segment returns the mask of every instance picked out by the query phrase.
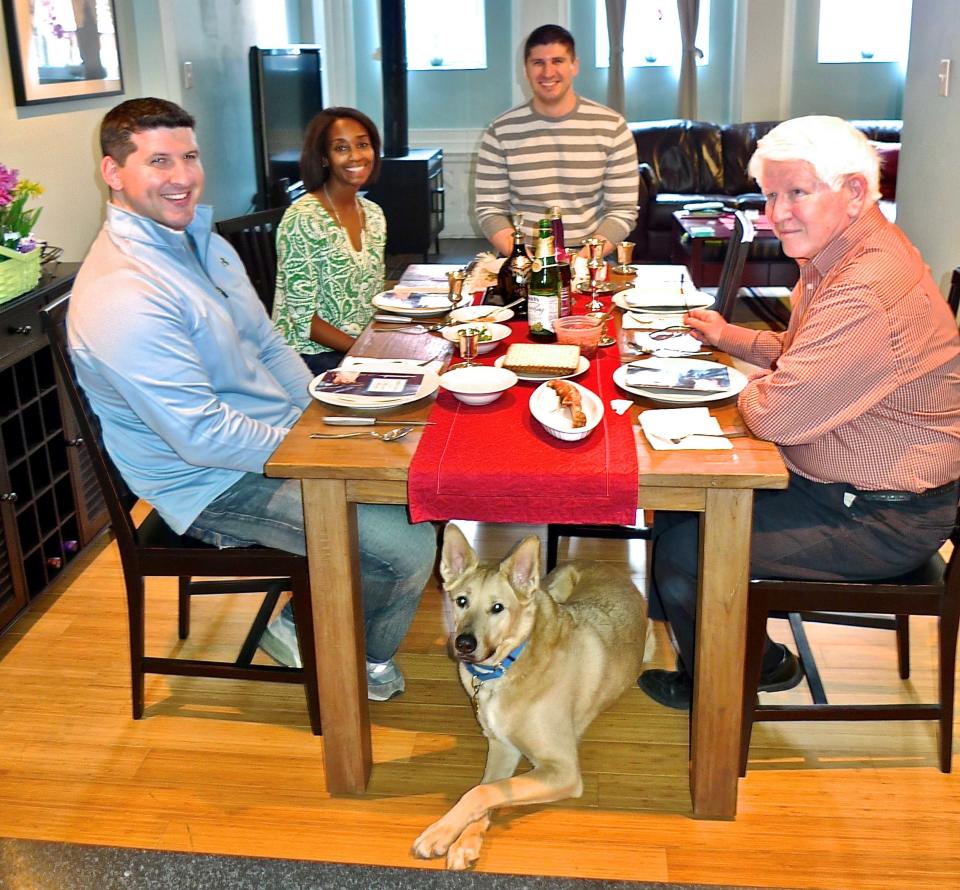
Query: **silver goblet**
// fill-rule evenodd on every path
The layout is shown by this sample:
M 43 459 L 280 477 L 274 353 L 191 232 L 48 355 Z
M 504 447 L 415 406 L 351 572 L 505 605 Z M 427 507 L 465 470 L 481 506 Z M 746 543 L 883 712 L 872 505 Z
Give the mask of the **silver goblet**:
M 631 274 L 633 270 L 630 265 L 635 244 L 628 241 L 622 241 L 617 243 L 617 260 L 619 265 L 613 270 L 619 274 Z

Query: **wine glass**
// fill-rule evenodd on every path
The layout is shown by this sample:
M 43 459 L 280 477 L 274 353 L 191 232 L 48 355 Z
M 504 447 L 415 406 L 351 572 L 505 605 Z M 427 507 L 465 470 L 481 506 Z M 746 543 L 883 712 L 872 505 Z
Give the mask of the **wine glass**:
M 634 271 L 630 266 L 633 251 L 635 246 L 634 242 L 626 241 L 617 242 L 617 259 L 619 265 L 613 270 L 619 274 L 630 274 Z
M 448 284 L 448 298 L 452 305 L 456 306 L 462 300 L 462 290 L 467 277 L 467 273 L 465 269 L 460 269 L 447 272 Z
M 604 267 L 605 263 L 603 257 L 603 240 L 594 238 L 584 241 L 589 250 L 588 271 L 590 283 L 591 299 L 586 307 L 589 312 L 600 312 L 605 308 L 598 298 L 597 292 L 600 272 Z
M 481 330 L 473 328 L 461 329 L 457 332 L 459 350 L 462 361 L 450 367 L 450 369 L 471 367 L 477 364 L 475 360 L 478 356 Z

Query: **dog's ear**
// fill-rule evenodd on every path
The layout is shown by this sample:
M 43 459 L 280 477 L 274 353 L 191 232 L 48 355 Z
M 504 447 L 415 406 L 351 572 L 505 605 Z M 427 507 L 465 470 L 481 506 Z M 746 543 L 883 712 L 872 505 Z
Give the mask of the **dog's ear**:
M 440 565 L 440 573 L 444 583 L 451 583 L 478 565 L 477 555 L 457 525 L 449 524 L 445 527 Z
M 507 578 L 511 585 L 518 594 L 530 595 L 540 585 L 540 542 L 537 536 L 529 536 L 521 541 L 500 565 L 500 570 Z

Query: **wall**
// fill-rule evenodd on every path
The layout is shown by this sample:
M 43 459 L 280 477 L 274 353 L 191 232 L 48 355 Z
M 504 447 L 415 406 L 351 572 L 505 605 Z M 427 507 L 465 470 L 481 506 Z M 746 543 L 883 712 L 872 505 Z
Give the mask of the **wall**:
M 892 63 L 845 64 L 817 64 L 817 47 L 819 12 L 819 0 L 805 0 L 796 4 L 793 82 L 790 111 L 792 116 L 811 114 L 830 114 L 848 118 L 877 119 L 898 119 L 902 117 L 903 99 L 903 73 L 900 65 Z M 914 0 L 914 10 L 928 5 L 926 0 Z
M 960 264 L 960 182 L 957 175 L 956 148 L 960 143 L 960 23 L 954 0 L 915 0 L 904 104 L 904 129 L 897 184 L 898 211 L 897 222 L 921 251 L 942 291 L 946 294 L 950 271 Z M 943 58 L 952 59 L 952 79 L 949 98 L 937 96 L 937 65 Z
M 0 44 L 4 49 L 0 63 L 0 163 L 19 170 L 21 175 L 42 185 L 46 192 L 29 206 L 43 207 L 36 233 L 51 244 L 64 248 L 63 261 L 75 261 L 82 259 L 101 225 L 106 193 L 102 187 L 98 171 L 99 153 L 96 134 L 103 113 L 123 97 L 115 96 L 77 100 L 19 108 L 15 104 L 3 21 L 0 17 Z M 124 86 L 128 96 L 140 89 L 139 58 L 132 12 L 127 4 L 117 3 L 116 8 Z

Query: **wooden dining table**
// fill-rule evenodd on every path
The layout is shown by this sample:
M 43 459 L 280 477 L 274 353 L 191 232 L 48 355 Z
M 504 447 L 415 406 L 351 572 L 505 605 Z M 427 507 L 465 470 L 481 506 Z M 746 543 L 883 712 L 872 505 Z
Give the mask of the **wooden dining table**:
M 652 450 L 637 425 L 633 428 L 639 468 L 638 505 L 642 509 L 692 511 L 701 515 L 701 552 L 697 628 L 698 646 L 690 738 L 690 787 L 694 816 L 729 820 L 736 815 L 751 516 L 754 490 L 786 488 L 789 476 L 774 444 L 749 437 L 732 439 L 733 450 Z M 407 504 L 407 473 L 421 434 L 420 429 L 393 443 L 373 439 L 311 440 L 310 433 L 343 429 L 323 425 L 323 415 L 351 413 L 313 401 L 267 463 L 266 475 L 301 480 L 315 632 L 326 783 L 330 793 L 361 793 L 366 788 L 372 765 L 357 538 L 356 504 Z M 391 326 L 373 322 L 358 339 L 350 353 L 357 356 L 449 359 L 453 347 L 438 335 L 401 333 Z M 400 426 L 404 419 L 426 420 L 433 401 L 429 399 L 376 413 Z M 725 431 L 742 425 L 734 399 L 710 404 Z M 626 342 L 634 335 L 618 327 L 617 347 L 626 362 L 632 358 Z M 637 397 L 632 413 L 657 405 Z

